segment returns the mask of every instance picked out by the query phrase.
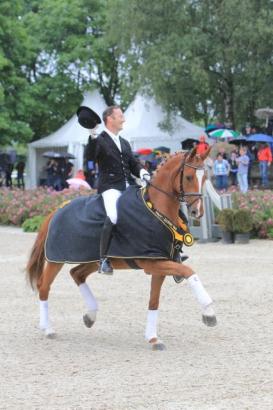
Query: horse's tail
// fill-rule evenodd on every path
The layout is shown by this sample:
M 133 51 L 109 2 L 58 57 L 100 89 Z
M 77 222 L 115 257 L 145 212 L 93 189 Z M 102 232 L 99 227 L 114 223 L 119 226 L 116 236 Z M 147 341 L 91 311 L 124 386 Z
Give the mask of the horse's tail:
M 26 276 L 28 281 L 30 285 L 33 289 L 37 287 L 37 283 L 42 274 L 44 266 L 45 261 L 45 257 L 44 246 L 46 240 L 48 229 L 49 224 L 51 220 L 55 213 L 55 211 L 49 214 L 45 220 L 42 224 L 37 236 L 35 242 L 31 251 L 30 257 L 26 267 Z

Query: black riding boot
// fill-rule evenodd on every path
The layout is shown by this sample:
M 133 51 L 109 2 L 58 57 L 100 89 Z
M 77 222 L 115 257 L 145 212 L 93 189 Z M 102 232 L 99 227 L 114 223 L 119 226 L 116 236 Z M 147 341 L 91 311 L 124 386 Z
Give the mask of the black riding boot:
M 112 232 L 114 225 L 111 221 L 109 217 L 107 216 L 105 220 L 104 225 L 102 229 L 100 241 L 100 263 L 98 272 L 101 273 L 109 274 L 113 274 L 113 269 L 109 260 L 105 257 L 107 253 L 110 243 L 112 236 Z

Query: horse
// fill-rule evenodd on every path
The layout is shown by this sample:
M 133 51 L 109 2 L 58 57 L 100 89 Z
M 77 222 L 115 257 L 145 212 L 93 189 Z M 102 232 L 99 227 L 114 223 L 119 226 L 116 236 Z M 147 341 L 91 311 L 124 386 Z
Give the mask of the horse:
M 189 215 L 198 219 L 202 217 L 204 211 L 203 207 L 202 188 L 206 178 L 204 168 L 204 161 L 209 153 L 209 150 L 199 156 L 194 149 L 186 152 L 179 152 L 172 155 L 158 166 L 146 188 L 140 187 L 138 189 L 146 189 L 146 196 L 155 211 L 174 228 L 179 225 L 179 212 L 182 202 L 187 206 Z M 181 277 L 187 280 L 188 285 L 200 306 L 202 313 L 202 322 L 208 326 L 215 326 L 217 322 L 212 299 L 204 287 L 200 279 L 191 267 L 176 259 L 168 258 L 158 259 L 141 258 L 133 260 L 133 268 L 139 268 L 151 276 L 150 296 L 145 329 L 145 338 L 153 350 L 163 350 L 167 347 L 157 334 L 158 319 L 158 312 L 161 288 L 166 276 L 171 275 Z M 40 317 L 39 326 L 46 336 L 53 339 L 56 335 L 50 323 L 48 309 L 48 300 L 51 285 L 64 264 L 65 263 L 49 261 L 45 254 L 45 245 L 50 223 L 56 211 L 53 211 L 46 219 L 39 230 L 26 267 L 26 276 L 29 283 L 39 294 Z M 98 304 L 90 286 L 86 282 L 87 277 L 98 270 L 98 260 L 92 262 L 80 263 L 69 271 L 87 306 L 87 311 L 83 316 L 83 322 L 89 329 L 95 324 Z M 110 258 L 114 269 L 132 269 L 132 263 L 126 258 Z M 73 244 L 78 240 L 74 237 Z

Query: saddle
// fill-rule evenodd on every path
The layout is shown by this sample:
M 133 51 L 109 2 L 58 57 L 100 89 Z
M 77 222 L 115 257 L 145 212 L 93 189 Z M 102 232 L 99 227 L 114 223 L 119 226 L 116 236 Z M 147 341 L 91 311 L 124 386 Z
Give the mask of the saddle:
M 145 190 L 136 186 L 130 186 L 121 196 L 118 201 L 118 219 L 113 231 L 113 237 L 109 247 L 107 256 L 112 258 L 133 259 L 159 259 L 176 260 L 177 256 L 188 233 L 186 220 L 181 219 L 180 227 L 175 227 L 168 219 L 156 212 L 145 197 Z M 48 261 L 60 263 L 86 263 L 100 260 L 99 246 L 101 230 L 103 226 L 106 215 L 101 194 L 88 197 L 79 197 L 66 204 L 56 212 L 50 223 L 47 238 L 45 244 L 45 256 Z

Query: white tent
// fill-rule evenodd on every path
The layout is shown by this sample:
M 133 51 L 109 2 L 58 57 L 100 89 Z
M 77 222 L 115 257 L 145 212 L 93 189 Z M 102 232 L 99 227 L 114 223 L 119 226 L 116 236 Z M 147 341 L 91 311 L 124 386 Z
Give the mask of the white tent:
M 82 169 L 83 167 L 83 162 L 84 146 L 86 145 L 88 138 L 88 130 L 79 125 L 77 116 L 76 114 L 57 131 L 46 137 L 30 143 L 28 147 L 28 172 L 27 185 L 29 189 L 37 186 L 41 178 L 45 177 L 44 170 L 47 161 L 48 160 L 41 155 L 49 150 L 62 153 L 67 152 L 72 154 L 77 158 L 73 161 L 75 170 Z M 91 107 L 102 119 L 102 113 L 107 106 L 98 91 L 94 91 L 85 93 L 83 101 L 81 105 Z M 102 123 L 97 131 L 103 128 Z
M 159 146 L 165 146 L 171 149 L 171 152 L 173 152 L 181 150 L 181 141 L 182 141 L 188 138 L 194 138 L 198 139 L 204 133 L 204 129 L 187 121 L 178 115 L 171 117 L 171 123 L 172 131 L 169 132 L 161 129 L 160 125 L 164 120 L 166 115 L 161 107 L 157 104 L 153 98 L 139 94 L 137 94 L 134 100 L 129 106 L 125 112 L 126 121 L 121 135 L 125 137 L 130 142 L 131 146 L 134 151 L 140 148 L 155 148 Z

